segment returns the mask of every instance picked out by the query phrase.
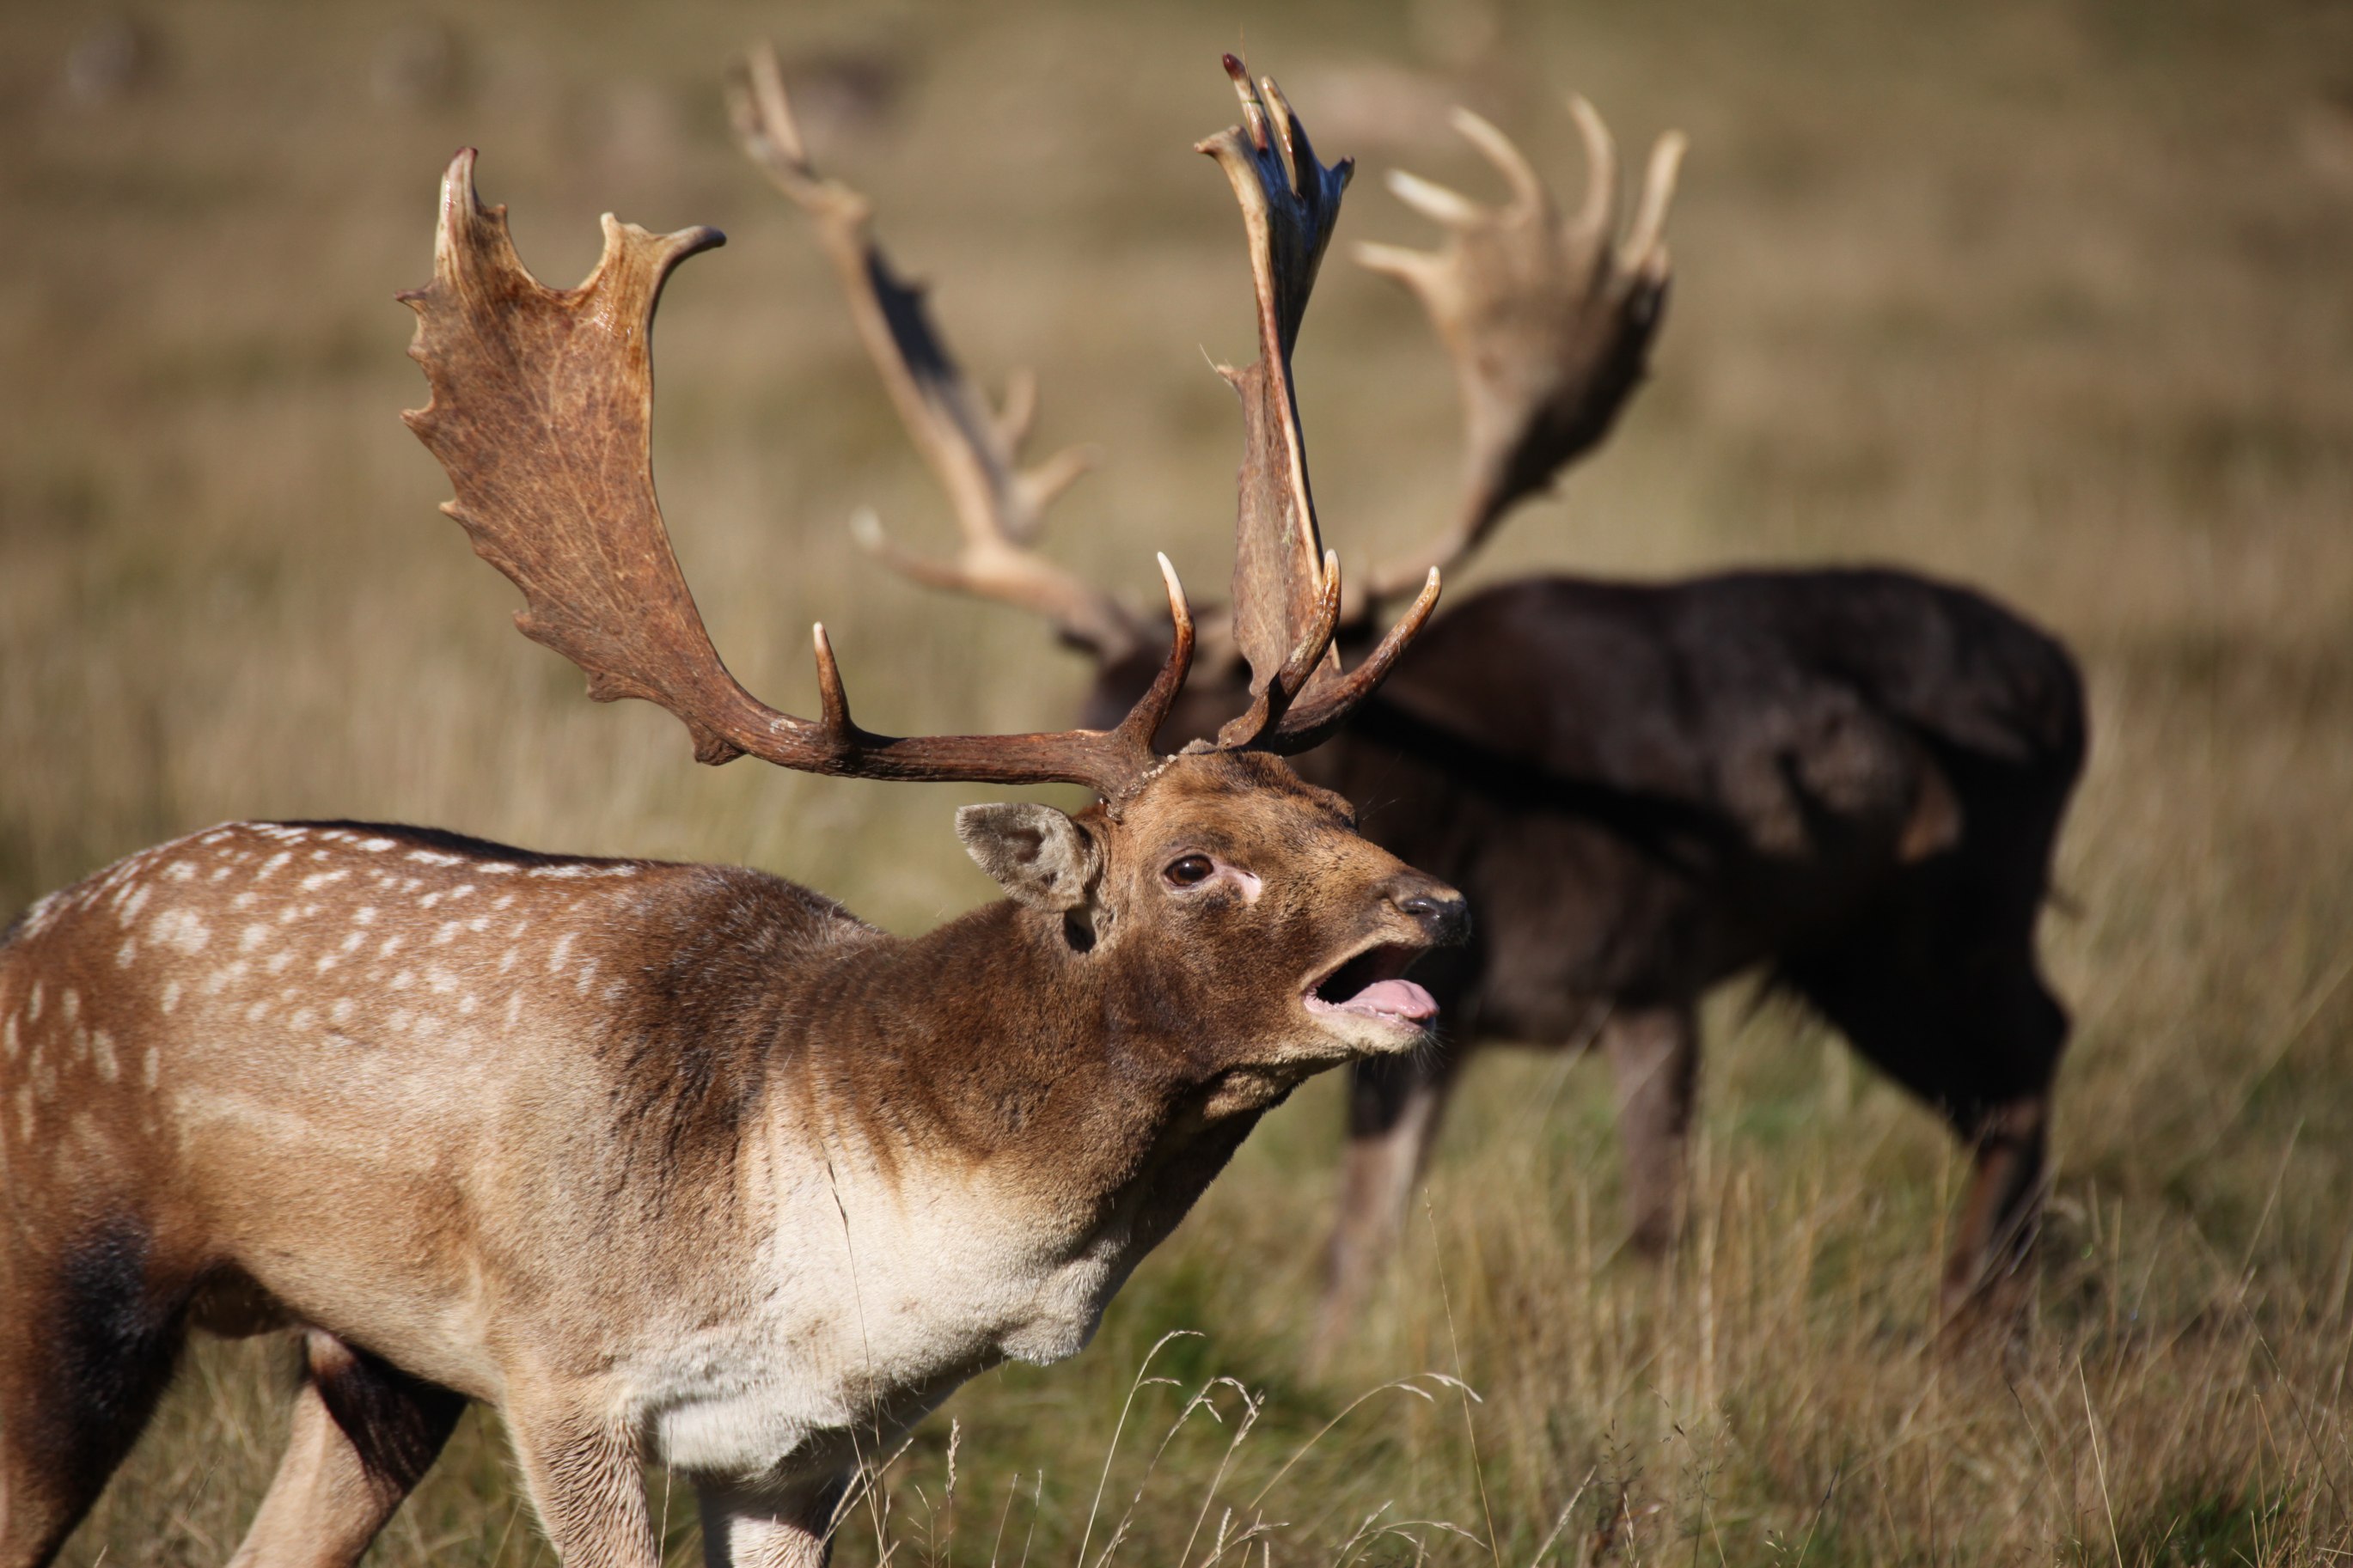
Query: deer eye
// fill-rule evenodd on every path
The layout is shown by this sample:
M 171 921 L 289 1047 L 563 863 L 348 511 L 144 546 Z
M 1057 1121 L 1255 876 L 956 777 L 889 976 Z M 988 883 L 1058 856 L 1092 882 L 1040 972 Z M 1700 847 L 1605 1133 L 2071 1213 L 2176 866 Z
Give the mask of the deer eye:
M 1164 878 L 1173 887 L 1192 887 L 1208 878 L 1214 871 L 1214 863 L 1207 856 L 1193 854 L 1179 858 L 1164 868 Z

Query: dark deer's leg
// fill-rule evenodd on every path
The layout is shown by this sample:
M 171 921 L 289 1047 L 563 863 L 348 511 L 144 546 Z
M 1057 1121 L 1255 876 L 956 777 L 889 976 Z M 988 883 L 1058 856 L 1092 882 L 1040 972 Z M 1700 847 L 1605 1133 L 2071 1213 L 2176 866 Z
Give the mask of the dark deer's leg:
M 1956 1130 L 1973 1145 L 1973 1174 L 1939 1291 L 1942 1314 L 1956 1330 L 1966 1332 L 1978 1322 L 2015 1323 L 2031 1300 L 2033 1256 L 2046 1186 L 2047 1095 L 2033 1095 L 1998 1104 Z
M 354 1563 L 432 1463 L 465 1406 L 462 1396 L 413 1377 L 321 1331 L 306 1335 L 306 1379 L 297 1397 L 288 1451 L 230 1568 L 341 1568 Z
M 1684 1182 L 1688 1128 L 1694 1100 L 1698 1057 L 1697 1019 L 1689 1004 L 1616 1011 L 1604 1026 L 1603 1041 L 1616 1078 L 1619 1128 L 1625 1146 L 1630 1238 L 1637 1251 L 1655 1258 L 1668 1253 L 1679 1239 L 1684 1218 Z
M 1394 1249 L 1456 1072 L 1461 1047 L 1449 1041 L 1431 1057 L 1364 1059 L 1352 1068 L 1347 1144 L 1344 1159 L 1338 1215 L 1328 1248 L 1326 1280 L 1311 1352 L 1312 1363 L 1321 1366 L 1345 1336 L 1375 1276 Z

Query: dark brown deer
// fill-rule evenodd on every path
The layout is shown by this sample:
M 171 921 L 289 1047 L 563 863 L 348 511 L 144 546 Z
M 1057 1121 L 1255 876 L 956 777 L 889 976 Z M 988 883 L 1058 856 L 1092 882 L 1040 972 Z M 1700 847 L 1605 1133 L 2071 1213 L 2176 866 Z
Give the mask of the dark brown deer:
M 957 832 L 1010 896 L 914 940 L 888 936 L 813 891 L 742 868 L 545 856 L 405 826 L 232 824 L 138 854 L 33 907 L 0 947 L 0 1568 L 47 1563 L 142 1426 L 187 1331 L 301 1331 L 306 1350 L 290 1447 L 237 1563 L 351 1563 L 421 1475 L 469 1398 L 501 1409 L 538 1517 L 565 1563 L 656 1564 L 639 1465 L 662 1461 L 697 1484 L 712 1562 L 818 1563 L 855 1466 L 983 1368 L 1073 1354 L 1139 1258 L 1174 1226 L 1261 1114 L 1315 1070 L 1427 1043 L 1433 1007 L 1404 966 L 1465 931 L 1461 896 L 1358 837 L 1341 797 L 1300 781 L 1279 758 L 1329 735 L 1427 620 L 1436 576 L 1380 650 L 1344 675 L 1328 653 L 1342 599 L 1336 561 L 1321 552 L 1289 389 L 1289 353 L 1349 170 L 1321 165 L 1281 96 L 1229 62 L 1247 124 L 1208 140 L 1247 217 L 1263 357 L 1233 376 L 1249 416 L 1240 513 L 1250 701 L 1214 744 L 1154 751 L 1194 651 L 1185 598 L 1163 561 L 1174 637 L 1144 697 L 1111 728 L 1021 736 L 886 738 L 854 723 L 821 626 L 815 637 L 821 717 L 806 721 L 762 705 L 723 668 L 673 558 L 649 474 L 650 325 L 664 279 L 717 233 L 653 234 L 606 219 L 603 260 L 578 289 L 551 291 L 525 273 L 461 153 L 444 181 L 433 281 L 409 297 L 432 403 L 407 420 L 448 471 L 474 548 L 523 590 L 520 627 L 585 669 L 592 696 L 651 700 L 684 722 L 704 763 L 742 755 L 839 777 L 1084 784 L 1100 799 L 1076 818 L 1039 804 L 965 807 Z
M 1346 1164 L 1317 1343 L 1328 1349 L 1393 1241 L 1456 1072 L 1481 1040 L 1602 1046 L 1617 1074 L 1633 1244 L 1652 1254 L 1670 1247 L 1683 1225 L 1684 1148 L 1697 1072 L 1696 1004 L 1725 978 L 1760 966 L 1823 1013 L 1869 1060 L 1944 1115 L 1975 1164 L 1942 1288 L 1948 1315 L 2004 1318 L 2021 1303 L 2042 1198 L 2050 1088 L 2068 1022 L 2039 974 L 2034 940 L 2057 828 L 2084 758 L 2085 730 L 2078 674 L 2059 643 L 1980 595 L 1897 570 L 1748 572 L 1651 585 L 1546 575 L 1492 586 L 1443 615 L 1303 773 L 1363 803 L 1366 836 L 1464 889 L 1479 920 L 1473 942 L 1427 973 L 1446 1018 L 1440 1052 L 1359 1062 L 1353 1071 Z M 1337 639 L 1345 662 L 1367 649 L 1374 608 L 1476 550 L 1511 510 L 1600 441 L 1643 375 L 1670 281 L 1662 234 L 1683 139 L 1662 138 L 1621 238 L 1614 146 L 1590 105 L 1573 98 L 1589 178 L 1581 210 L 1566 219 L 1519 150 L 1483 119 L 1458 110 L 1457 127 L 1501 172 L 1511 199 L 1497 209 L 1399 172 L 1391 189 L 1449 233 L 1440 252 L 1361 246 L 1359 261 L 1411 287 L 1453 359 L 1465 413 L 1464 479 L 1456 513 L 1426 550 L 1369 573 Z M 936 561 L 901 549 L 867 521 L 867 546 L 911 578 L 1040 612 L 1100 666 L 1090 714 L 1115 713 L 1147 679 L 1167 632 L 1029 552 L 1035 513 L 1014 533 L 965 506 L 958 556 Z M 1213 612 L 1203 618 L 1205 678 L 1170 712 L 1172 742 L 1216 731 L 1218 691 L 1244 679 Z M 895 389 L 911 362 L 946 363 L 934 342 L 894 326 L 867 341 Z

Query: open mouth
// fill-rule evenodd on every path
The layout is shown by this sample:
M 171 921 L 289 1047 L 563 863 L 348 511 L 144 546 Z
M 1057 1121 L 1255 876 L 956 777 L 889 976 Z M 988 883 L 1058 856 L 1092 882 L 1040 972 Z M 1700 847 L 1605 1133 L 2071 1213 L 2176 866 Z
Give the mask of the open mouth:
M 1303 999 L 1309 1013 L 1321 1015 L 1345 1014 L 1427 1028 L 1440 1010 L 1432 995 L 1420 984 L 1402 977 L 1406 969 L 1420 953 L 1420 948 L 1384 942 L 1359 952 L 1345 961 L 1309 989 Z

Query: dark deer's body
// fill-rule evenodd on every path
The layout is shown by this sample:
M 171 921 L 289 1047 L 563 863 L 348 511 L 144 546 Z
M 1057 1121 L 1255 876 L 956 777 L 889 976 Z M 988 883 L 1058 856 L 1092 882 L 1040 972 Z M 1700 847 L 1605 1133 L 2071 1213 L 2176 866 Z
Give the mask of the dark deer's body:
M 1493 586 L 1440 614 L 1338 737 L 1298 762 L 1302 773 L 1358 802 L 1368 837 L 1464 890 L 1478 918 L 1472 943 L 1420 972 L 1442 1005 L 1448 1048 L 1439 1056 L 1357 1066 L 1330 1310 L 1343 1313 L 1389 1243 L 1456 1069 L 1482 1038 L 1551 1046 L 1599 1040 L 1619 1070 L 1635 1237 L 1652 1247 L 1672 1240 L 1698 1042 L 1694 1010 L 1708 988 L 1761 964 L 1820 1010 L 1870 1061 L 1942 1112 L 1965 1142 L 1987 1141 L 1949 1279 L 1957 1303 L 1982 1268 L 2007 1263 L 2039 1180 L 2044 1100 L 2066 1034 L 2065 1015 L 2039 978 L 2033 942 L 2056 831 L 2084 753 L 2083 701 L 2073 661 L 2056 642 L 1978 594 L 1898 571 L 1747 572 L 1653 585 L 1546 576 Z M 1171 714 L 1168 743 L 1213 726 L 1221 709 L 1206 681 Z M 1099 682 L 1095 701 L 1122 704 L 1134 674 L 1114 668 Z
M 1328 1350 L 1395 1234 L 1456 1068 L 1478 1038 L 1601 1042 L 1619 1072 L 1635 1241 L 1655 1251 L 1677 1233 L 1683 1139 L 1696 1079 L 1696 1003 L 1724 977 L 1762 963 L 1823 1011 L 1870 1059 L 1938 1109 L 1972 1149 L 1977 1171 L 1946 1270 L 1945 1306 L 2002 1314 L 2020 1300 L 2042 1199 L 2048 1089 L 2067 1023 L 2037 973 L 2033 935 L 2059 821 L 2083 761 L 2084 727 L 2078 678 L 2060 645 L 1980 595 L 1893 570 L 1743 573 L 1651 586 L 1543 577 L 1492 588 L 1433 622 L 1383 691 L 1301 768 L 1360 802 L 1369 837 L 1461 885 L 1477 912 L 1477 937 L 1427 976 L 1448 1002 L 1445 1052 L 1358 1068 L 1351 1100 L 1348 1163 L 1318 1346 Z M 1453 362 L 1463 408 L 1463 485 L 1453 514 L 1423 549 L 1369 573 L 1343 652 L 1366 645 L 1375 606 L 1476 550 L 1515 506 L 1600 442 L 1643 377 L 1671 277 L 1662 231 L 1683 143 L 1662 136 L 1621 237 L 1615 147 L 1597 112 L 1572 98 L 1588 168 L 1582 208 L 1565 217 L 1528 161 L 1499 130 L 1464 110 L 1455 121 L 1510 189 L 1498 207 L 1394 172 L 1390 188 L 1446 233 L 1437 251 L 1359 246 L 1357 258 L 1415 293 Z M 955 557 L 923 558 L 866 529 L 867 544 L 907 576 L 1044 614 L 1099 666 L 1092 710 L 1102 715 L 1142 688 L 1162 641 L 1131 611 L 1027 550 L 1028 532 L 966 508 Z M 1218 730 L 1207 679 L 1163 731 L 1171 743 Z M 1229 649 L 1209 660 L 1231 692 L 1246 677 Z

